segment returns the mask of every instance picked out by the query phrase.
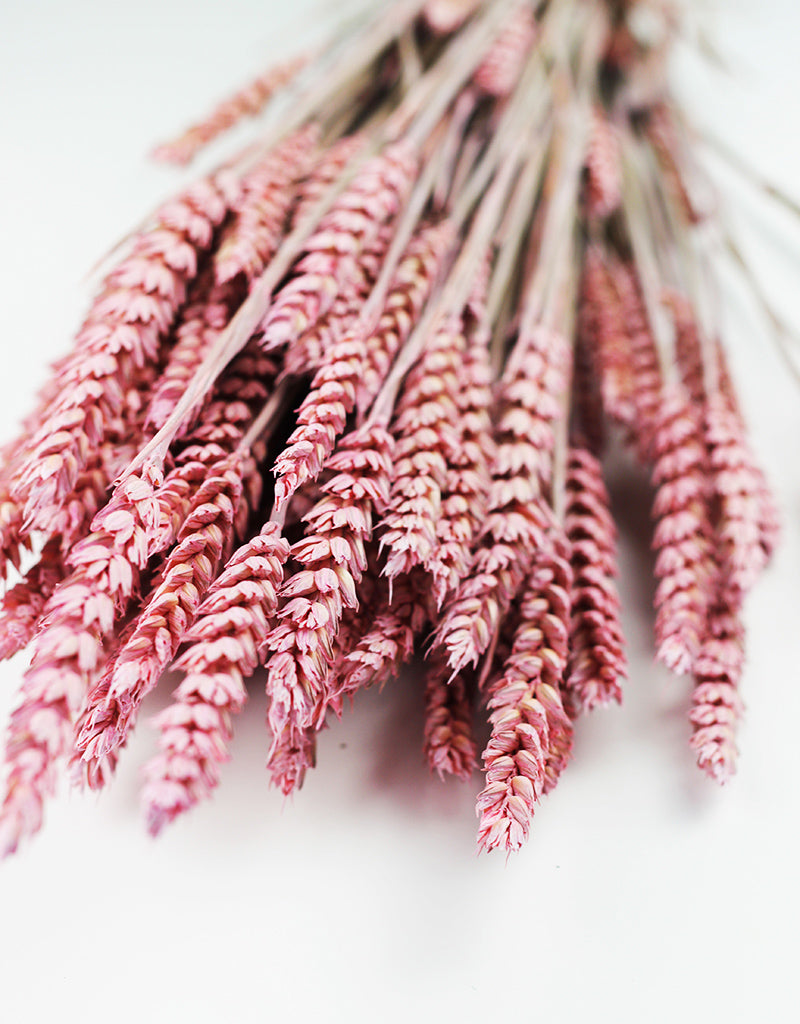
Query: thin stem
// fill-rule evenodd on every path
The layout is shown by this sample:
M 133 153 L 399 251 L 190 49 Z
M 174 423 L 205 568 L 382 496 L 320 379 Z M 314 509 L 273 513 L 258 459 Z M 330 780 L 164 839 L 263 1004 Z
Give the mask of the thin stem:
M 497 239 L 498 257 L 491 275 L 486 304 L 488 322 L 495 325 L 490 346 L 490 359 L 495 373 L 499 373 L 502 364 L 509 317 L 504 313 L 513 307 L 512 278 L 520 263 L 520 255 L 525 237 L 530 234 L 532 213 L 535 197 L 540 187 L 545 164 L 546 145 L 536 145 L 532 154 L 525 164 L 499 230 Z
M 475 18 L 472 24 L 457 35 L 437 60 L 435 67 L 420 80 L 417 88 L 407 95 L 393 117 L 396 123 L 398 134 L 404 134 L 411 146 L 420 147 L 438 124 L 458 93 L 473 73 L 516 7 L 520 6 L 519 0 L 494 0 L 484 12 Z
M 577 246 L 574 246 L 568 277 L 565 283 L 565 296 L 566 300 L 563 311 L 564 319 L 559 326 L 565 337 L 573 338 L 572 359 L 561 400 L 561 415 L 554 426 L 555 444 L 553 455 L 551 486 L 551 504 L 556 520 L 563 525 L 566 507 L 566 486 L 569 439 L 569 429 L 573 388 L 575 351 L 575 323 L 577 308 L 577 296 L 581 270 L 580 265 L 580 254 Z
M 765 177 L 752 165 L 738 153 L 711 132 L 705 130 L 701 138 L 707 146 L 725 160 L 727 164 L 758 189 L 774 201 L 784 207 L 796 217 L 800 218 L 800 202 Z
M 424 73 L 422 61 L 416 43 L 413 25 L 409 25 L 399 37 L 398 42 L 402 70 L 401 71 L 403 92 L 408 92 L 420 79 Z
M 511 276 L 516 268 L 523 240 L 529 229 L 534 201 L 541 184 L 547 146 L 537 144 L 532 153 L 525 163 L 496 237 L 499 253 L 487 296 L 487 315 L 490 320 L 494 320 L 503 302 Z M 538 136 L 538 130 L 533 136 Z
M 654 339 L 663 380 L 668 382 L 676 377 L 677 365 L 667 354 L 671 347 L 670 328 L 665 322 L 659 300 L 660 278 L 657 260 L 652 252 L 651 233 L 647 228 L 647 211 L 636 172 L 630 157 L 630 147 L 622 145 L 623 193 L 623 206 L 627 228 L 633 252 L 634 261 L 638 269 L 638 276 L 648 320 Z
M 571 263 L 579 192 L 588 128 L 588 105 L 573 100 L 568 110 L 561 113 L 561 123 L 554 132 L 549 158 L 549 173 L 544 189 L 555 188 L 555 193 L 547 198 L 543 213 L 541 233 L 538 243 L 538 259 L 526 289 L 520 324 L 520 333 L 529 334 L 536 324 L 552 325 L 562 317 L 561 308 L 564 302 L 564 282 Z
M 367 334 L 371 333 L 382 313 L 395 271 L 424 211 L 438 178 L 445 155 L 442 141 L 447 127 L 442 124 L 431 140 L 431 152 L 425 162 L 422 173 L 415 184 L 408 202 L 401 212 L 390 246 L 383 261 L 379 275 L 360 313 L 359 324 Z
M 518 149 L 521 135 L 529 142 L 534 141 L 537 107 L 532 114 L 529 88 L 537 82 L 534 74 L 536 69 L 532 66 L 522 78 L 513 96 L 506 104 L 499 118 L 493 135 L 477 166 L 458 194 L 458 200 L 454 205 L 452 217 L 460 222 L 466 219 L 470 212 L 480 200 L 489 182 L 497 169 L 513 150 Z
M 444 286 L 436 299 L 427 306 L 420 320 L 400 353 L 370 411 L 367 423 L 389 423 L 397 394 L 405 376 L 421 354 L 428 338 L 448 316 L 460 314 L 469 297 L 477 267 L 491 243 L 492 237 L 501 218 L 513 177 L 517 170 L 526 142 L 525 136 L 520 136 L 507 160 L 501 166 L 492 184 L 486 193 L 476 215 L 467 238 Z
M 274 123 L 262 143 L 268 149 L 292 133 L 320 111 L 328 109 L 333 95 L 347 89 L 377 57 L 388 46 L 405 32 L 424 6 L 425 0 L 400 0 L 383 9 L 377 17 L 360 31 L 343 39 L 340 45 L 334 48 L 332 67 L 324 61 L 314 67 L 314 78 L 308 85 L 304 94 L 291 99 L 289 109 L 275 110 Z
M 742 254 L 730 231 L 726 230 L 722 236 L 722 247 L 748 286 L 762 313 L 769 323 L 775 335 L 779 351 L 787 367 L 800 385 L 800 369 L 791 350 L 791 344 L 800 345 L 800 338 L 793 332 L 776 312 L 766 296 L 760 283 Z
M 465 143 L 475 137 L 467 134 L 467 126 L 477 106 L 478 98 L 475 88 L 469 87 L 461 93 L 456 102 L 449 123 L 448 131 L 442 144 L 443 158 L 439 176 L 434 191 L 434 202 L 440 208 L 445 207 L 448 195 L 458 194 L 455 186 L 456 172 L 459 161 L 459 153 L 463 152 Z
M 695 315 L 703 366 L 703 385 L 707 395 L 715 393 L 719 386 L 718 362 L 712 336 L 717 333 L 713 328 L 708 296 L 704 288 L 704 282 L 708 277 L 708 267 L 703 265 L 691 237 L 692 227 L 683 214 L 682 206 L 664 186 L 663 176 L 657 173 L 656 155 L 650 147 L 630 141 L 630 152 L 640 171 L 641 190 L 645 205 L 649 208 L 652 221 L 656 224 L 657 219 L 662 219 L 661 230 L 656 226 L 650 235 L 655 239 L 671 237 L 678 249 L 671 262 L 681 289 L 689 300 Z
M 449 188 L 449 199 L 452 206 L 454 197 L 461 196 L 475 171 L 479 156 L 485 145 L 485 139 L 476 132 L 472 132 L 464 138 L 458 160 L 455 166 Z

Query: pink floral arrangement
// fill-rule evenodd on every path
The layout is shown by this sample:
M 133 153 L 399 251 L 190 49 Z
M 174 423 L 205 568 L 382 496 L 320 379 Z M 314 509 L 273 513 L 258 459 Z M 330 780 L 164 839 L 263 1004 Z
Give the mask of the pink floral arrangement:
M 690 158 L 691 138 L 668 90 L 663 61 L 677 28 L 665 6 L 646 4 L 660 30 L 643 35 L 637 17 L 646 0 L 395 0 L 323 52 L 268 70 L 155 155 L 182 164 L 243 118 L 261 118 L 256 141 L 147 218 L 108 272 L 70 351 L 55 366 L 18 438 L 4 446 L 0 467 L 0 566 L 9 581 L 0 612 L 0 656 L 31 651 L 5 744 L 6 786 L 0 817 L 0 849 L 7 854 L 39 829 L 59 773 L 94 790 L 109 783 L 146 697 L 171 667 L 183 674 L 170 705 L 156 718 L 160 751 L 145 768 L 144 812 L 153 835 L 214 791 L 251 675 L 263 666 L 269 705 L 268 772 L 284 795 L 296 791 L 315 762 L 316 739 L 363 687 L 382 686 L 418 656 L 426 718 L 420 745 L 432 771 L 466 780 L 484 772 L 477 803 L 479 849 L 516 851 L 528 838 L 535 809 L 571 760 L 576 717 L 622 699 L 626 663 L 616 579 L 615 529 L 601 463 L 608 433 L 621 437 L 653 481 L 656 654 L 664 666 L 692 679 L 691 744 L 700 769 L 722 783 L 734 773 L 744 651 L 741 605 L 777 544 L 777 511 L 752 452 L 708 301 L 707 184 Z

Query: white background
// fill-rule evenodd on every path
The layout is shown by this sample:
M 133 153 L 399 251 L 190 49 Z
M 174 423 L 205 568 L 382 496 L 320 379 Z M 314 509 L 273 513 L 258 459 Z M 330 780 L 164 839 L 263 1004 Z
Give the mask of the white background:
M 725 298 L 728 340 L 755 446 L 777 490 L 787 525 L 779 556 L 748 604 L 749 649 L 739 775 L 722 791 L 700 775 L 688 747 L 688 685 L 652 665 L 648 489 L 628 462 L 613 469 L 616 510 L 622 533 L 622 589 L 632 669 L 623 708 L 596 714 L 578 725 L 575 761 L 538 813 L 530 846 L 511 859 L 475 856 L 473 802 L 480 785 L 439 784 L 422 765 L 420 694 L 414 678 L 359 699 L 355 711 L 322 737 L 318 768 L 290 804 L 266 787 L 264 699 L 255 686 L 217 797 L 153 842 L 144 833 L 138 807 L 138 767 L 154 749 L 144 720 L 110 791 L 99 799 L 65 794 L 51 804 L 44 833 L 0 869 L 0 1012 L 4 1020 L 383 1021 L 779 1021 L 793 1019 L 798 919 L 799 562 L 800 516 L 800 400 L 740 284 L 732 281 Z M 140 0 L 136 3 L 6 1 L 0 11 L 0 437 L 8 437 L 42 379 L 44 364 L 63 350 L 89 299 L 84 277 L 96 258 L 186 177 L 147 163 L 146 152 L 280 52 L 282 41 L 302 34 L 312 2 Z M 704 11 L 703 19 L 735 69 L 729 79 L 687 56 L 676 67 L 678 83 L 697 121 L 712 126 L 775 180 L 800 194 L 799 6 L 791 0 L 732 1 Z M 800 225 L 758 200 L 720 168 L 754 263 L 775 300 L 798 322 Z M 5 722 L 24 659 L 0 667 L 0 711 Z

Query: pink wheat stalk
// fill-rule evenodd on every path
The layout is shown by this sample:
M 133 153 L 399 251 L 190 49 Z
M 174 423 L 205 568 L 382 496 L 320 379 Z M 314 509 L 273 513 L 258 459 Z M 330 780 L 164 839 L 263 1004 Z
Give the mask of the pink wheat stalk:
M 24 507 L 34 526 L 44 529 L 90 456 L 102 440 L 142 368 L 157 361 L 160 344 L 185 298 L 187 283 L 196 275 L 198 255 L 212 244 L 214 233 L 230 206 L 231 192 L 227 179 L 218 177 L 201 181 L 158 211 L 155 227 L 137 238 L 132 253 L 107 277 L 104 291 L 96 301 L 77 337 L 75 355 L 61 371 L 61 388 L 15 475 L 13 495 Z
M 628 346 L 628 357 L 632 382 L 631 393 L 633 437 L 639 457 L 644 463 L 652 463 L 654 456 L 653 447 L 662 404 L 662 381 L 657 350 L 649 324 L 636 270 L 633 264 L 616 260 L 611 269 L 612 278 L 619 297 L 619 310 Z
M 432 224 L 423 224 L 411 239 L 395 271 L 383 311 L 375 329 L 366 341 L 363 374 L 356 383 L 355 407 L 359 414 L 364 415 L 378 394 L 395 357 L 409 337 L 429 297 L 454 241 L 455 231 L 453 224 L 446 220 Z
M 596 105 L 592 112 L 592 126 L 586 158 L 586 174 L 585 201 L 587 217 L 600 219 L 607 218 L 620 207 L 622 195 L 621 191 L 622 181 L 619 147 L 619 143 L 614 126 L 603 109 Z
M 236 218 L 222 239 L 214 257 L 214 272 L 217 283 L 223 283 L 241 275 L 246 281 L 251 282 L 260 274 L 276 251 L 284 231 L 297 180 L 303 177 L 312 160 L 314 150 L 319 138 L 319 127 L 311 123 L 302 128 L 265 157 L 242 180 L 240 197 L 235 207 Z
M 73 488 L 64 499 L 62 505 L 51 517 L 48 523 L 46 536 L 50 538 L 60 537 L 61 546 L 65 551 L 84 536 L 93 516 L 106 500 L 110 479 L 133 458 L 141 435 L 141 395 L 132 390 L 126 398 L 127 415 L 118 417 L 110 427 L 108 437 L 88 459 Z M 29 524 L 25 523 L 22 507 L 5 493 L 6 501 L 0 496 L 0 574 L 5 575 L 6 565 L 9 561 L 18 568 L 21 551 L 31 547 Z
M 114 533 L 125 543 L 127 538 L 121 524 L 127 521 L 129 530 L 137 530 L 140 540 L 138 565 L 142 569 L 150 558 L 171 546 L 189 512 L 197 491 L 213 466 L 234 453 L 243 440 L 245 432 L 266 401 L 277 371 L 274 360 L 260 351 L 253 341 L 242 351 L 218 380 L 210 401 L 200 412 L 199 421 L 181 441 L 174 453 L 174 465 L 161 480 L 161 467 L 146 465 L 139 473 L 129 474 L 118 485 L 108 503 L 95 518 L 93 527 L 101 531 L 111 516 L 115 525 Z M 246 501 L 238 504 L 237 535 L 242 537 L 250 507 L 255 508 L 260 500 L 261 476 L 250 464 L 251 460 L 243 455 Z
M 690 304 L 680 293 L 668 291 L 663 298 L 669 308 L 675 324 L 675 358 L 683 384 L 692 401 L 700 408 L 704 408 L 707 400 L 704 360 L 699 328 Z
M 571 404 L 573 421 L 573 433 L 576 441 L 598 456 L 603 452 L 606 444 L 606 423 L 600 381 L 599 361 L 591 340 L 591 326 L 586 323 L 586 308 L 580 305 L 574 345 Z
M 425 693 L 424 753 L 430 769 L 438 774 L 442 780 L 448 775 L 453 775 L 464 781 L 468 781 L 477 765 L 477 748 L 473 734 L 472 725 L 473 712 L 471 694 L 463 676 L 459 675 L 450 681 L 451 670 L 440 653 L 434 656 L 426 671 Z
M 66 550 L 85 535 L 87 526 L 98 509 L 106 500 L 109 482 L 134 456 L 141 434 L 141 395 L 133 388 L 126 397 L 126 415 L 118 417 L 109 426 L 108 437 L 87 460 L 72 489 L 48 521 L 46 536 L 52 537 L 60 536 L 62 547 Z M 19 569 L 21 552 L 31 548 L 31 524 L 25 522 L 23 509 L 0 484 L 0 575 L 5 575 L 9 562 Z M 15 453 L 5 467 L 13 473 L 20 454 L 19 445 L 14 445 Z
M 519 6 L 511 13 L 507 23 L 498 36 L 475 72 L 474 81 L 478 88 L 490 96 L 500 98 L 509 96 L 516 87 L 527 59 L 536 39 L 537 31 L 536 19 L 532 9 L 526 6 Z
M 319 155 L 306 178 L 298 183 L 295 204 L 291 214 L 290 225 L 293 228 L 302 223 L 321 202 L 330 189 L 337 183 L 348 165 L 366 145 L 366 138 L 361 132 L 344 136 L 333 143 Z
M 330 697 L 327 705 L 337 718 L 341 718 L 344 704 L 344 695 L 341 683 L 342 674 L 346 669 L 346 657 L 372 628 L 377 615 L 383 607 L 388 606 L 388 593 L 385 580 L 381 579 L 379 566 L 380 562 L 377 543 L 373 540 L 366 548 L 367 566 L 357 587 L 358 605 L 344 608 L 334 646 L 330 677 L 328 684 Z
M 414 652 L 416 642 L 428 621 L 429 608 L 424 595 L 424 583 L 421 573 L 412 573 L 408 576 L 401 576 L 392 582 L 391 595 L 385 581 L 371 626 L 340 662 L 335 686 L 338 694 L 352 696 L 359 690 L 374 685 L 381 687 L 391 678 L 398 674 L 403 664 L 410 660 Z
M 696 753 L 698 766 L 717 782 L 725 784 L 735 772 L 738 753 L 735 740 L 736 728 L 743 711 L 743 706 L 738 690 L 744 664 L 744 632 L 738 599 L 724 586 L 719 586 L 709 615 L 708 632 L 704 638 L 695 667 L 696 684 L 693 692 L 690 719 L 693 729 L 691 745 Z
M 267 523 L 261 532 L 233 555 L 199 607 L 196 619 L 183 638 L 187 649 L 174 666 L 187 672 L 171 705 L 154 720 L 160 735 L 160 752 L 145 768 L 147 783 L 142 794 L 150 833 L 156 835 L 167 823 L 211 795 L 218 782 L 220 766 L 229 759 L 228 748 L 232 735 L 231 717 L 241 710 L 248 696 L 243 682 L 259 663 L 258 650 L 277 606 L 277 591 L 283 581 L 283 567 L 290 549 L 275 523 Z
M 711 531 L 706 451 L 702 442 L 697 419 L 682 393 L 675 389 L 666 389 L 656 422 L 651 449 L 654 460 L 653 481 L 657 489 L 653 509 L 656 525 L 653 543 L 658 552 L 655 569 L 659 582 L 656 593 L 656 637 L 659 660 L 678 674 L 689 673 L 694 666 L 706 628 L 709 600 L 711 561 Z
M 560 334 L 537 328 L 530 337 L 520 339 L 503 379 L 496 440 L 497 446 L 485 521 L 472 561 L 470 572 L 443 613 L 436 634 L 436 643 L 447 648 L 449 664 L 456 673 L 477 661 L 490 645 L 500 622 L 531 568 L 532 558 L 542 542 L 548 515 L 541 498 L 543 485 L 549 481 L 551 456 L 554 448 L 553 422 L 560 414 L 559 397 L 564 386 L 570 357 L 568 344 Z
M 313 327 L 287 346 L 284 358 L 284 372 L 296 375 L 313 374 L 327 363 L 335 361 L 335 345 L 358 328 L 360 315 L 380 272 L 380 268 L 389 245 L 391 232 L 388 225 L 384 225 L 371 248 L 365 251 L 355 270 L 338 295 L 330 309 Z
M 754 486 L 758 495 L 760 540 L 767 564 L 773 555 L 781 534 L 781 516 L 770 486 L 762 469 L 756 461 L 750 461 L 751 469 L 754 479 Z M 719 389 L 724 397 L 728 407 L 738 422 L 742 437 L 746 438 L 746 427 L 733 384 L 722 347 L 717 342 L 716 353 L 718 363 Z
M 717 554 L 727 575 L 728 584 L 743 594 L 749 590 L 768 561 L 779 534 L 779 517 L 769 488 L 747 440 L 745 427 L 729 378 L 722 351 L 717 345 L 709 353 L 714 362 L 709 375 L 697 323 L 689 303 L 679 294 L 669 294 L 668 300 L 676 325 L 676 357 L 684 385 L 697 408 L 703 410 L 705 439 L 707 444 L 713 491 L 716 500 L 715 523 Z M 708 389 L 707 379 L 715 377 L 719 388 Z
M 25 647 L 33 637 L 46 603 L 65 574 L 60 536 L 50 539 L 43 547 L 38 561 L 28 572 L 23 580 L 8 591 L 0 604 L 0 660 L 9 658 Z
M 282 792 L 285 797 L 290 796 L 302 787 L 307 771 L 316 765 L 317 734 L 319 730 L 314 726 L 300 726 L 290 714 L 279 736 L 275 737 L 270 748 L 267 764 L 270 775 L 271 784 Z
M 270 762 L 281 752 L 284 732 L 291 740 L 296 730 L 321 727 L 331 693 L 329 684 L 336 637 L 344 608 L 357 604 L 356 587 L 367 565 L 365 546 L 371 538 L 374 511 L 382 511 L 387 501 L 391 468 L 392 438 L 383 428 L 367 426 L 348 434 L 328 463 L 333 475 L 323 488 L 323 496 L 307 516 L 307 535 L 292 547 L 291 556 L 301 567 L 281 587 L 278 623 L 266 637 L 265 646 L 271 653 L 268 663 L 269 722 L 274 736 Z
M 89 696 L 82 727 L 76 739 L 76 749 L 90 766 L 105 759 L 125 742 L 143 699 L 156 685 L 161 674 L 172 659 L 215 575 L 232 530 L 235 508 L 242 493 L 242 457 L 237 453 L 216 466 L 195 496 L 192 509 L 160 574 L 160 581 L 141 612 L 131 636 L 119 651 L 108 687 L 98 686 Z
M 0 817 L 4 851 L 12 852 L 23 837 L 33 834 L 41 825 L 44 800 L 54 791 L 56 763 L 72 749 L 75 722 L 91 687 L 99 681 L 105 664 L 117 646 L 113 633 L 139 586 L 140 570 L 146 563 L 146 536 L 136 517 L 117 512 L 103 517 L 103 527 L 75 544 L 67 560 L 72 571 L 54 590 L 42 610 L 40 630 L 33 640 L 32 664 L 23 681 L 20 703 L 11 718 L 6 754 L 9 769 L 7 791 Z M 168 546 L 172 538 L 165 536 L 163 545 Z
M 262 325 L 265 350 L 279 347 L 297 338 L 330 309 L 338 293 L 355 272 L 360 255 L 375 241 L 383 224 L 396 215 L 408 195 L 417 169 L 417 159 L 403 143 L 395 143 L 365 164 L 322 220 L 306 244 L 306 253 L 297 264 L 295 275 L 276 295 Z
M 56 588 L 42 610 L 40 630 L 33 639 L 31 664 L 23 679 L 20 702 L 11 717 L 6 748 L 8 775 L 6 793 L 0 816 L 0 851 L 12 853 L 24 837 L 34 834 L 41 827 L 44 801 L 54 791 L 56 763 L 72 749 L 74 725 L 90 687 L 99 680 L 106 660 L 115 647 L 113 636 L 118 617 L 123 614 L 139 584 L 141 536 L 127 518 L 120 521 L 109 518 L 105 531 L 91 533 L 71 550 L 68 561 L 72 571 Z
M 335 346 L 344 339 L 355 326 L 359 312 L 374 281 L 368 278 L 364 267 L 360 264 L 357 274 L 349 281 L 347 290 L 339 294 L 328 312 L 310 329 L 288 345 L 284 358 L 284 372 L 297 376 L 314 375 L 335 355 Z
M 271 395 L 277 372 L 277 365 L 275 359 L 261 352 L 256 342 L 252 341 L 236 357 L 217 382 L 207 405 L 202 409 L 200 417 L 188 436 L 184 437 L 176 458 L 178 463 L 191 459 L 209 462 L 218 460 L 217 450 L 229 454 L 243 442 L 244 435 Z
M 266 399 L 276 372 L 275 362 L 252 343 L 238 355 L 216 384 L 211 402 L 201 411 L 199 422 L 183 440 L 175 456 L 176 464 L 162 480 L 159 467 L 145 466 L 140 473 L 127 475 L 118 485 L 107 505 L 95 518 L 93 528 L 102 530 L 110 517 L 117 526 L 114 534 L 125 542 L 126 536 L 120 525 L 127 521 L 130 530 L 137 530 L 140 538 L 137 563 L 141 569 L 152 556 L 167 549 L 173 542 L 189 512 L 197 491 L 213 466 L 234 453 L 242 441 L 245 431 Z M 236 534 L 242 537 L 250 509 L 256 507 L 260 499 L 261 475 L 246 459 L 243 465 L 246 501 L 237 503 Z
M 313 132 L 301 131 L 272 153 L 242 180 L 239 200 L 234 205 L 238 217 L 224 232 L 214 258 L 214 266 L 199 277 L 195 285 L 193 300 L 185 310 L 176 332 L 176 341 L 151 399 L 148 420 L 159 429 L 169 416 L 205 357 L 216 343 L 245 297 L 248 287 L 271 258 L 279 241 L 292 197 L 291 186 L 313 140 Z M 188 420 L 181 429 L 184 434 L 191 424 Z M 209 284 L 215 273 L 217 282 Z
M 468 345 L 460 371 L 456 397 L 458 442 L 450 454 L 440 513 L 436 526 L 437 543 L 425 567 L 431 573 L 434 597 L 439 608 L 452 596 L 468 573 L 474 539 L 482 523 L 490 485 L 489 467 L 494 457 L 494 444 L 490 414 L 492 401 L 488 341 L 483 323 L 479 323 L 474 330 L 468 330 Z M 482 316 L 484 308 L 480 304 L 478 316 Z
M 127 599 L 138 586 L 138 573 L 146 567 L 153 556 L 169 548 L 174 541 L 190 509 L 193 498 L 207 474 L 207 466 L 202 461 L 184 461 L 171 470 L 162 483 L 153 479 L 145 472 L 141 475 L 132 474 L 123 480 L 106 506 L 98 512 L 92 524 L 93 530 L 102 541 L 98 548 L 108 548 L 109 558 L 113 552 L 130 564 L 128 571 L 136 581 L 130 588 L 125 588 L 118 605 L 120 609 L 124 608 Z
M 457 431 L 459 370 L 464 354 L 465 342 L 461 317 L 451 317 L 429 339 L 421 358 L 408 376 L 398 399 L 392 429 L 396 440 L 394 473 L 388 507 L 382 523 L 381 546 L 388 551 L 383 572 L 390 579 L 431 561 L 437 540 L 436 531 L 441 509 L 442 491 L 447 480 L 448 460 L 459 444 Z
M 707 402 L 705 431 L 712 477 L 712 484 L 717 503 L 715 530 L 717 538 L 717 556 L 725 572 L 728 586 L 743 595 L 751 588 L 767 562 L 773 543 L 773 525 L 777 519 L 763 475 L 756 463 L 746 437 L 742 422 L 722 395 L 717 392 Z
M 288 439 L 287 446 L 276 458 L 274 469 L 277 479 L 275 485 L 275 508 L 281 510 L 299 487 L 315 479 L 333 450 L 337 439 L 344 432 L 348 416 L 355 404 L 355 388 L 365 360 L 364 342 L 357 332 L 350 333 L 333 345 L 327 362 L 315 374 L 308 394 L 301 404 L 297 416 L 298 425 Z
M 165 366 L 154 387 L 147 416 L 148 422 L 159 430 L 172 412 L 204 358 L 226 326 L 244 297 L 245 291 L 240 281 L 229 282 L 220 286 L 210 286 L 210 271 L 198 279 L 193 298 L 186 307 L 175 333 L 176 341 L 170 352 Z M 183 427 L 184 432 L 191 423 Z
M 122 464 L 126 464 L 136 455 L 132 445 L 108 445 L 104 444 L 87 462 L 77 479 L 74 488 L 65 498 L 63 504 L 51 521 L 49 529 L 51 537 L 61 537 L 61 546 L 66 551 L 86 534 L 94 516 L 107 500 L 110 482 Z
M 82 759 L 82 751 L 75 746 L 74 738 L 80 735 L 94 711 L 94 707 L 101 693 L 105 698 L 109 692 L 119 655 L 132 635 L 136 625 L 136 617 L 139 609 L 131 602 L 128 614 L 117 623 L 114 634 L 107 639 L 105 661 L 94 684 L 75 719 L 73 731 L 73 744 L 68 757 L 69 778 L 72 785 L 77 788 L 88 788 L 95 791 L 102 789 L 113 779 L 119 757 L 119 750 L 113 750 L 105 758 L 88 761 Z
M 29 531 L 26 527 L 24 513 L 21 505 L 11 497 L 9 488 L 0 484 L 0 574 L 5 577 L 9 564 L 19 569 L 22 550 L 28 550 L 30 546 Z
M 618 297 L 602 251 L 595 243 L 585 249 L 581 289 L 581 329 L 588 345 L 594 352 L 599 371 L 602 402 L 605 413 L 631 432 L 634 422 L 634 386 L 628 346 L 628 336 Z
M 618 573 L 616 554 L 616 533 L 609 507 L 609 501 L 599 461 L 586 449 L 574 447 L 569 452 L 566 481 L 565 531 L 569 542 L 569 555 L 573 578 L 571 594 L 570 645 L 568 665 L 564 685 L 567 705 L 572 715 L 623 699 L 618 680 L 625 677 L 627 670 L 620 616 L 620 603 L 614 580 Z
M 245 117 L 257 115 L 266 105 L 275 93 L 292 80 L 305 65 L 308 58 L 296 57 L 271 68 L 223 101 L 205 118 L 174 139 L 157 147 L 153 153 L 154 158 L 168 163 L 187 164 L 192 161 L 198 152 L 220 135 L 229 130 Z
M 316 477 L 333 449 L 337 438 L 344 432 L 347 418 L 367 388 L 374 398 L 395 354 L 407 337 L 432 285 L 431 273 L 440 253 L 441 242 L 448 233 L 443 229 L 426 228 L 409 243 L 406 255 L 400 262 L 387 299 L 386 309 L 373 335 L 366 339 L 358 325 L 332 346 L 326 362 L 314 375 L 309 393 L 298 410 L 298 426 L 288 439 L 287 446 L 276 460 L 274 470 L 278 478 L 275 487 L 276 508 L 281 509 L 297 488 Z
M 487 783 L 476 801 L 479 819 L 478 844 L 482 852 L 500 848 L 510 852 L 518 850 L 527 840 L 535 807 L 542 794 L 552 789 L 571 754 L 572 726 L 562 704 L 560 690 L 568 654 L 571 572 L 567 559 L 553 551 L 547 555 L 546 548 L 539 556 L 520 603 L 520 621 L 503 674 L 489 685 L 492 733 L 483 757 Z
M 672 114 L 665 103 L 656 103 L 649 110 L 645 130 L 649 141 L 658 159 L 662 176 L 667 190 L 671 195 L 675 204 L 681 211 L 688 224 L 694 225 L 700 223 L 704 217 L 691 192 L 681 165 L 682 147 Z

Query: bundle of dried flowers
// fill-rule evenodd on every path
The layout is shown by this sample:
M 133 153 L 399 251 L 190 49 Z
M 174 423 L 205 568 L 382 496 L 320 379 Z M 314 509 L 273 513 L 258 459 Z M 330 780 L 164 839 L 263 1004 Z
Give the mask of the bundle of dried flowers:
M 238 92 L 157 155 L 181 164 L 245 116 L 264 118 L 255 144 L 154 214 L 107 277 L 68 355 L 57 365 L 19 439 L 4 448 L 0 473 L 0 564 L 10 579 L 0 613 L 0 656 L 33 652 L 8 733 L 0 845 L 7 854 L 38 829 L 61 762 L 72 764 L 71 779 L 97 787 L 109 780 L 144 699 L 171 663 L 186 675 L 159 719 L 160 752 L 147 768 L 144 807 L 153 834 L 214 790 L 251 673 L 266 665 L 272 781 L 289 794 L 315 762 L 316 733 L 362 688 L 390 680 L 417 651 L 426 657 L 423 750 L 432 771 L 468 780 L 480 760 L 473 727 L 481 714 L 490 730 L 478 807 L 480 849 L 516 850 L 527 839 L 537 801 L 554 786 L 572 754 L 572 719 L 622 697 L 625 658 L 616 588 L 615 529 L 602 472 L 602 445 L 611 427 L 650 469 L 655 489 L 657 656 L 675 671 L 695 675 L 690 739 L 701 769 L 722 782 L 734 771 L 743 659 L 742 601 L 775 547 L 778 516 L 753 457 L 714 326 L 703 319 L 703 246 L 679 118 L 652 47 L 667 44 L 675 23 L 666 17 L 658 45 L 637 36 L 636 0 L 395 0 L 332 52 L 276 67 Z M 271 101 L 291 81 L 293 104 L 282 108 Z

